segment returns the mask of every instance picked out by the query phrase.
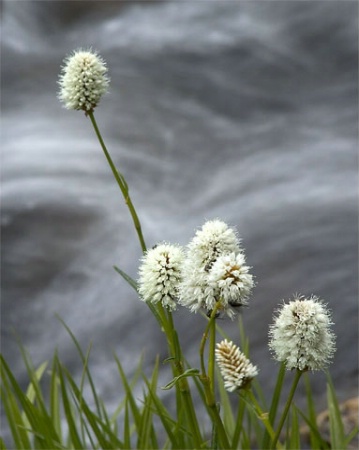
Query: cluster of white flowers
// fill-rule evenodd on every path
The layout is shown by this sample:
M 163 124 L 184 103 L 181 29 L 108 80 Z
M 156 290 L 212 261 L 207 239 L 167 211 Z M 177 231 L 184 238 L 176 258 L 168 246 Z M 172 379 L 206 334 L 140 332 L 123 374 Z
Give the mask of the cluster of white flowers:
M 257 367 L 253 365 L 234 343 L 226 339 L 217 344 L 215 352 L 216 360 L 222 376 L 224 380 L 224 386 L 227 391 L 232 392 L 246 387 L 258 373 Z
M 253 278 L 245 261 L 245 256 L 239 245 L 239 240 L 234 230 L 220 220 L 207 221 L 186 248 L 186 252 L 177 246 L 161 246 L 146 253 L 143 259 L 139 272 L 139 292 L 142 299 L 156 303 L 161 300 L 163 305 L 174 309 L 176 299 L 179 304 L 187 307 L 192 311 L 196 312 L 203 307 L 207 312 L 211 312 L 217 302 L 221 302 L 219 310 L 226 313 L 229 317 L 233 317 L 234 313 L 230 307 L 245 305 L 253 284 Z M 165 257 L 163 251 L 167 252 Z
M 203 307 L 209 314 L 213 309 L 216 303 L 220 301 L 220 310 L 232 318 L 234 313 L 230 306 L 239 306 L 247 304 L 247 299 L 253 286 L 253 278 L 246 263 L 244 254 L 240 247 L 240 242 L 234 230 L 221 220 L 213 220 L 205 223 L 189 244 L 187 254 L 183 268 L 183 281 L 180 287 L 180 294 L 179 303 L 195 312 Z
M 325 368 L 333 356 L 335 349 L 335 335 L 330 329 L 331 322 L 330 313 L 318 297 L 313 296 L 307 299 L 297 294 L 293 301 L 283 305 L 278 314 L 273 325 L 270 328 L 270 341 L 269 346 L 277 360 L 285 362 L 287 369 L 310 370 L 319 370 Z
M 231 308 L 246 305 L 254 284 L 237 233 L 221 220 L 212 220 L 205 223 L 185 249 L 179 246 L 163 243 L 146 252 L 140 263 L 138 290 L 141 299 L 146 302 L 159 303 L 170 310 L 175 310 L 178 303 L 196 312 L 202 308 L 210 315 L 214 308 L 232 318 L 235 314 Z M 301 371 L 323 369 L 331 360 L 335 351 L 335 335 L 330 329 L 331 321 L 330 314 L 323 303 L 315 295 L 308 299 L 297 295 L 294 299 L 280 309 L 269 332 L 270 339 L 269 346 L 278 361 L 284 361 L 288 369 L 296 369 Z M 103 59 L 94 51 L 78 49 L 65 59 L 59 79 L 60 90 L 57 96 L 67 109 L 82 110 L 89 114 L 97 105 L 102 95 L 107 92 L 109 84 L 106 65 Z M 216 358 L 228 391 L 232 391 L 245 387 L 258 374 L 258 370 L 232 342 L 224 340 L 216 347 Z
M 92 111 L 98 104 L 102 95 L 107 92 L 110 80 L 107 76 L 107 68 L 103 59 L 95 52 L 91 50 L 80 50 L 75 51 L 65 59 L 59 81 L 60 89 L 58 96 L 67 109 L 80 110 L 87 112 Z

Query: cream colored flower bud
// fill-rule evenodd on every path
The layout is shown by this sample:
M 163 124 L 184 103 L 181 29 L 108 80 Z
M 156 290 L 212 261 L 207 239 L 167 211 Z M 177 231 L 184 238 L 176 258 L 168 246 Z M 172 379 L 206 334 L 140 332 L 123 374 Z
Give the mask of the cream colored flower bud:
M 227 391 L 232 392 L 247 387 L 254 377 L 258 375 L 257 367 L 253 365 L 234 343 L 225 339 L 222 342 L 217 344 L 215 352 L 216 360 L 222 376 L 224 380 L 224 386 Z

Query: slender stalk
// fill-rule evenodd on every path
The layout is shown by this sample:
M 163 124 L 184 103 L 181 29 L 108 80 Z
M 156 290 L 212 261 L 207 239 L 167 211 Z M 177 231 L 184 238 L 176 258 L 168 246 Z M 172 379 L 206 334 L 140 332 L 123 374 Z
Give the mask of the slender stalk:
M 192 433 L 196 449 L 202 446 L 203 442 L 195 410 L 189 385 L 187 378 L 184 377 L 179 380 L 179 387 L 180 393 L 185 405 L 185 409 L 188 419 L 188 424 Z M 175 328 L 171 311 L 167 311 L 167 323 L 168 327 L 166 333 L 170 355 L 174 357 L 173 372 L 174 376 L 178 376 L 184 373 L 183 361 L 181 348 L 179 342 L 177 333 Z
M 215 320 L 217 311 L 220 306 L 220 302 L 217 302 L 211 313 L 208 323 L 202 337 L 200 348 L 200 352 L 201 374 L 200 379 L 204 387 L 207 407 L 218 436 L 218 439 L 221 444 L 222 448 L 226 449 L 230 448 L 228 437 L 221 418 L 215 401 L 214 384 L 214 371 L 215 367 L 214 360 L 215 338 Z M 211 332 L 208 368 L 209 375 L 207 375 L 204 359 L 204 352 L 207 339 L 210 332 Z
M 135 228 L 138 236 L 142 251 L 145 252 L 146 250 L 146 246 L 142 232 L 141 225 L 134 206 L 130 197 L 129 193 L 129 189 L 123 175 L 119 172 L 117 170 L 107 149 L 103 139 L 96 122 L 93 111 L 89 111 L 87 114 L 89 116 L 100 144 L 102 148 L 109 165 L 116 180 L 120 188 L 123 195 L 125 201 L 132 217 Z
M 303 373 L 303 371 L 297 369 L 295 375 L 291 389 L 288 396 L 287 401 L 280 420 L 278 426 L 276 433 L 271 443 L 271 449 L 275 448 L 287 416 L 292 401 L 300 378 Z
M 214 381 L 215 377 L 215 356 L 216 334 L 216 323 L 214 318 L 211 322 L 210 327 L 209 353 L 208 354 L 208 374 L 210 382 L 210 387 L 212 392 L 213 398 L 215 395 L 215 385 Z
M 211 315 L 209 319 L 201 340 L 199 354 L 200 352 L 200 359 L 202 375 L 203 377 L 207 377 L 207 375 L 204 360 L 204 353 L 206 341 L 207 341 L 210 330 L 214 327 L 214 333 L 211 334 L 215 334 L 215 320 L 217 311 L 220 305 L 220 302 L 217 302 L 211 313 Z
M 274 440 L 275 438 L 275 433 L 269 419 L 269 414 L 265 412 L 263 412 L 252 390 L 248 389 L 243 392 L 243 394 L 248 396 L 250 400 L 251 404 L 260 420 L 262 421 L 268 434 L 269 434 L 270 438 Z M 282 448 L 280 444 L 281 443 L 276 443 L 277 450 Z

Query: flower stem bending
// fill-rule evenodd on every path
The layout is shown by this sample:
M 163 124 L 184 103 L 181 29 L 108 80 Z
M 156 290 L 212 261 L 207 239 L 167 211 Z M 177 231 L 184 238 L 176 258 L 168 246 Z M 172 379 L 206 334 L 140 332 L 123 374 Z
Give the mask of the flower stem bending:
M 142 251 L 145 252 L 147 248 L 144 239 L 142 232 L 141 225 L 134 206 L 130 197 L 129 193 L 129 189 L 127 184 L 122 174 L 118 172 L 106 147 L 94 116 L 93 110 L 87 112 L 88 117 L 89 116 L 100 144 L 114 176 L 120 188 L 133 220 L 134 225 L 138 236 Z

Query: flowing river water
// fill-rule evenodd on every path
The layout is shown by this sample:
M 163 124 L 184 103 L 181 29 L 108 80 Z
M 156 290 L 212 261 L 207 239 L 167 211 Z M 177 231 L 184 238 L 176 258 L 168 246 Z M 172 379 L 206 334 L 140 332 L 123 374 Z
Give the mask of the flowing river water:
M 148 309 L 112 268 L 115 264 L 136 279 L 141 251 L 127 210 L 88 120 L 82 112 L 64 110 L 56 99 L 58 72 L 64 56 L 74 49 L 94 47 L 107 62 L 111 81 L 110 93 L 103 98 L 95 114 L 108 147 L 119 169 L 125 174 L 148 247 L 162 240 L 185 245 L 207 219 L 220 218 L 237 229 L 257 283 L 248 307 L 241 315 L 250 340 L 251 359 L 260 369 L 259 379 L 270 393 L 278 370 L 267 349 L 268 326 L 279 303 L 297 293 L 321 296 L 333 312 L 334 329 L 337 336 L 337 349 L 331 372 L 341 400 L 357 393 L 358 359 L 358 261 L 357 254 L 358 210 L 357 171 L 358 128 L 357 63 L 358 41 L 358 6 L 356 2 L 288 2 L 196 1 L 190 2 L 8 1 L 2 3 L 2 265 L 2 352 L 23 384 L 27 380 L 14 332 L 19 335 L 36 364 L 50 358 L 56 347 L 73 374 L 81 374 L 80 361 L 69 336 L 55 315 L 59 315 L 71 329 L 85 350 L 92 341 L 91 367 L 101 394 L 111 405 L 119 401 L 114 393 L 120 386 L 112 352 L 116 352 L 130 376 L 143 351 L 145 368 L 149 373 L 157 353 L 166 358 L 165 341 Z M 186 354 L 193 366 L 198 368 L 198 349 L 205 323 L 203 318 L 180 308 L 174 316 Z M 326 394 L 324 374 L 312 374 L 315 396 L 320 403 Z M 222 320 L 221 325 L 234 341 L 238 340 L 238 323 Z M 168 372 L 163 372 L 161 383 L 168 383 Z

